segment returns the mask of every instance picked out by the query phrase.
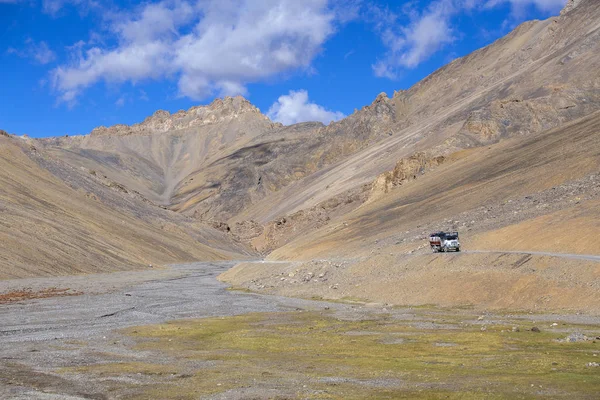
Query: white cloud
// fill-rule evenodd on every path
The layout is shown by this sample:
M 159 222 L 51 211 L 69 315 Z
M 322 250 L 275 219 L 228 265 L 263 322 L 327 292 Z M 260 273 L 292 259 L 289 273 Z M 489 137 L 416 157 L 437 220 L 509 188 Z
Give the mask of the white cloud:
M 413 10 L 410 2 L 403 7 L 403 15 L 408 16 L 411 21 L 407 24 L 400 23 L 401 16 L 387 10 L 376 7 L 369 8 L 371 22 L 375 22 L 376 29 L 388 51 L 382 58 L 372 65 L 373 72 L 377 76 L 392 79 L 396 78 L 399 71 L 406 68 L 415 68 L 455 40 L 457 30 L 452 24 L 452 18 L 461 13 L 493 7 L 503 4 L 509 3 L 513 11 L 513 16 L 521 15 L 527 7 L 533 6 L 542 11 L 549 12 L 557 12 L 566 4 L 567 0 L 434 0 L 421 12 Z
M 136 82 L 147 79 L 174 78 L 178 80 L 179 94 L 197 100 L 217 93 L 221 95 L 245 94 L 247 84 L 299 69 L 309 69 L 312 61 L 335 28 L 336 14 L 329 6 L 328 0 L 259 0 L 164 0 L 158 3 L 148 4 L 139 9 L 135 14 L 111 21 L 110 30 L 118 44 L 112 48 L 96 45 L 84 51 L 74 50 L 75 60 L 52 71 L 54 86 L 64 101 L 73 100 L 86 88 L 100 81 L 111 82 Z
M 449 19 L 459 10 L 453 0 L 439 0 L 431 3 L 425 10 L 420 13 L 410 10 L 404 10 L 410 15 L 411 21 L 405 26 L 398 24 L 398 16 L 388 11 L 376 10 L 379 15 L 377 18 L 384 22 L 378 23 L 378 28 L 382 40 L 388 51 L 384 58 L 373 64 L 373 70 L 376 76 L 380 77 L 395 78 L 398 70 L 402 68 L 414 68 L 431 57 L 435 53 L 448 44 L 454 41 L 454 34 Z M 469 6 L 466 2 L 461 4 Z
M 29 58 L 40 64 L 44 65 L 53 62 L 56 58 L 56 54 L 51 50 L 46 42 L 42 41 L 38 43 L 31 39 L 27 39 L 25 42 L 25 45 L 23 49 L 19 50 L 13 48 L 9 48 L 8 51 L 9 54 L 14 54 L 20 57 Z
M 307 68 L 325 41 L 333 31 L 333 14 L 328 11 L 326 0 L 308 0 L 300 2 L 293 0 L 269 0 L 258 2 L 250 0 L 204 1 L 200 7 L 204 17 L 190 34 L 184 36 L 176 44 L 177 48 L 174 63 L 183 75 L 179 83 L 180 93 L 192 98 L 198 98 L 215 91 L 228 94 L 245 93 L 244 84 L 256 81 L 298 68 Z M 188 82 L 196 82 L 189 86 Z
M 48 14 L 55 15 L 64 5 L 65 1 L 59 0 L 43 0 L 42 3 L 42 8 L 44 12 Z
M 145 101 L 149 101 L 149 97 L 147 93 L 142 89 L 140 89 L 139 92 L 139 99 Z
M 162 3 L 149 4 L 142 8 L 138 15 L 127 19 L 114 21 L 112 29 L 124 44 L 131 43 L 136 43 L 140 44 L 163 39 L 167 39 L 177 37 L 179 28 L 183 25 L 191 21 L 195 13 L 194 7 L 188 3 L 184 2 L 160 2 Z
M 303 89 L 298 91 L 290 91 L 288 95 L 281 96 L 270 108 L 267 114 L 273 121 L 279 122 L 285 125 L 289 125 L 301 122 L 312 121 L 317 121 L 328 124 L 332 121 L 337 121 L 345 117 L 344 113 L 338 112 L 330 111 L 321 106 L 309 101 L 308 92 Z

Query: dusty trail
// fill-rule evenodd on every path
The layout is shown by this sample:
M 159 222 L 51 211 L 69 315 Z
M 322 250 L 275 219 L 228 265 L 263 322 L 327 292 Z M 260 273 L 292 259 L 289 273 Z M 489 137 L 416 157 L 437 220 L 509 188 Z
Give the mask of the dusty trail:
M 563 253 L 546 252 L 532 251 L 516 251 L 494 250 L 471 250 L 467 251 L 463 251 L 463 253 L 470 254 L 496 254 L 494 253 L 503 254 L 525 254 L 545 256 L 563 258 L 576 260 L 595 261 L 600 262 L 600 255 L 571 254 Z
M 462 250 L 461 253 L 466 254 L 527 254 L 570 259 L 575 260 L 596 261 L 600 262 L 600 255 L 574 254 L 549 252 L 529 251 L 517 251 L 495 250 Z M 275 260 L 262 260 L 255 263 L 280 264 L 301 264 L 310 260 L 301 261 L 293 260 L 295 261 Z M 356 261 L 353 259 L 335 258 L 338 261 Z M 416 256 L 422 253 L 413 253 L 412 256 Z

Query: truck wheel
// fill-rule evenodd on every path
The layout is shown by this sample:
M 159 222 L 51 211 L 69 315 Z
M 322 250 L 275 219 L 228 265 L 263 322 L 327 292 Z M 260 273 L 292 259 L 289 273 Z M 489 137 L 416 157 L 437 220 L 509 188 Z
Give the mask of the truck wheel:
M 459 252 L 461 251 L 460 248 L 457 248 L 456 251 Z

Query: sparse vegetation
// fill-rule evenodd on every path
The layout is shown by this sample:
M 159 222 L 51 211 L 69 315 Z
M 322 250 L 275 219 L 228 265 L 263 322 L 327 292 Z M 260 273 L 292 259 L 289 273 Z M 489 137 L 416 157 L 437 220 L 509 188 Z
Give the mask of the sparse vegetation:
M 600 349 L 600 344 L 594 342 L 566 343 L 555 340 L 564 336 L 565 326 L 560 326 L 560 332 L 544 329 L 539 333 L 532 332 L 533 323 L 520 320 L 485 323 L 467 320 L 462 314 L 439 310 L 435 313 L 423 311 L 413 320 L 400 320 L 386 314 L 358 320 L 346 320 L 329 313 L 301 312 L 254 314 L 232 317 L 173 322 L 168 324 L 133 328 L 125 332 L 137 339 L 136 351 L 159 353 L 154 358 L 162 362 L 145 364 L 117 363 L 94 365 L 64 372 L 83 374 L 89 378 L 98 376 L 118 382 L 130 374 L 152 374 L 154 379 L 146 385 L 138 398 L 196 398 L 200 395 L 229 391 L 243 393 L 243 388 L 258 387 L 265 391 L 273 390 L 284 398 L 345 399 L 394 398 L 428 399 L 511 398 L 594 398 L 600 389 L 600 378 L 597 370 L 586 365 Z M 570 326 L 566 329 L 600 334 L 599 327 L 583 326 Z

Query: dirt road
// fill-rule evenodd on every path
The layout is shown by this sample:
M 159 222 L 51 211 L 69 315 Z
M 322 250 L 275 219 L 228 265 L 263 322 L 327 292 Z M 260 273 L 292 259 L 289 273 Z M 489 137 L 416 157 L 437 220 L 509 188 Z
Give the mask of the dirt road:
M 479 254 L 492 254 L 496 253 L 501 254 L 525 254 L 555 257 L 577 260 L 596 261 L 600 262 L 600 255 L 571 254 L 561 253 L 546 252 L 530 251 L 519 251 L 487 250 L 470 250 L 468 251 L 463 251 L 464 253 Z

